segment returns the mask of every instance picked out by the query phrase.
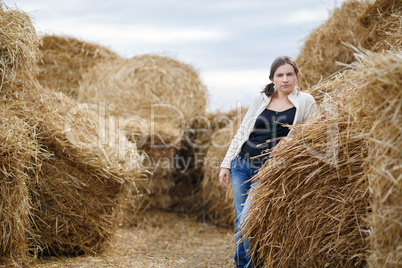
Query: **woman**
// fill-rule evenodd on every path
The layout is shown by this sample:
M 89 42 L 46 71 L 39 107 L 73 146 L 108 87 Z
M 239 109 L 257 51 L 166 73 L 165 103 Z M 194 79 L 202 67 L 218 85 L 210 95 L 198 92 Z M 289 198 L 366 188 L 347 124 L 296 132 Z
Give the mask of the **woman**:
M 266 160 L 270 158 L 270 151 L 279 143 L 280 139 L 290 134 L 290 130 L 284 124 L 292 125 L 304 122 L 315 110 L 315 100 L 311 95 L 303 92 L 299 92 L 297 88 L 300 77 L 299 71 L 294 60 L 287 56 L 277 57 L 271 66 L 269 79 L 272 80 L 259 95 L 258 94 L 249 108 L 243 120 L 241 125 L 233 139 L 225 157 L 221 165 L 221 169 L 219 175 L 220 184 L 225 189 L 230 180 L 232 184 L 234 199 L 236 222 L 236 243 L 235 262 L 237 267 L 254 267 L 247 252 L 248 246 L 247 240 L 242 240 L 238 235 L 241 220 L 247 209 L 244 205 L 247 198 L 247 192 L 252 186 L 250 180 L 252 176 L 256 174 Z

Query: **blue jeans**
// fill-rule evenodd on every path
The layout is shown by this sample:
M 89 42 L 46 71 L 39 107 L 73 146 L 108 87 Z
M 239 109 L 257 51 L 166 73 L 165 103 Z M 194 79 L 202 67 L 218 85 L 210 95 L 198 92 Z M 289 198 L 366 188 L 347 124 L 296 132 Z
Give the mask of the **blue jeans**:
M 245 160 L 239 156 L 235 156 L 237 157 L 232 161 L 231 166 L 230 174 L 233 192 L 234 199 L 235 213 L 236 218 L 235 227 L 235 238 L 236 246 L 235 259 L 236 267 L 254 267 L 251 261 L 250 262 L 250 257 L 247 253 L 249 246 L 247 239 L 245 239 L 241 242 L 242 239 L 239 233 L 241 223 L 244 219 L 248 210 L 249 204 L 245 204 L 247 199 L 247 194 L 248 190 L 252 187 L 252 183 L 248 180 L 258 172 L 259 167 L 253 166 Z

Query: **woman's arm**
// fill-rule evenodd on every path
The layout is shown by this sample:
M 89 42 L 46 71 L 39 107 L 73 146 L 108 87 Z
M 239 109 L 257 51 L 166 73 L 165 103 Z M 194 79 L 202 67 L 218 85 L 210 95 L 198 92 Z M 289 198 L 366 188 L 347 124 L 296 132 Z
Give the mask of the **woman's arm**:
M 258 95 L 254 100 L 243 119 L 241 124 L 234 137 L 222 162 L 221 167 L 224 168 L 230 169 L 231 162 L 235 157 L 239 147 L 243 145 L 242 142 L 248 139 L 249 132 L 249 125 L 256 121 L 256 114 L 262 100 L 262 96 Z

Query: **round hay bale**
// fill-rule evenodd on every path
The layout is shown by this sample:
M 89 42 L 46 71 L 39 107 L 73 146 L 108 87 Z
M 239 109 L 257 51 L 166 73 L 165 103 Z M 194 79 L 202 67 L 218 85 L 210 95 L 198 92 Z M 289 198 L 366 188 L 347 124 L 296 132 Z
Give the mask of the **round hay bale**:
M 33 100 L 40 105 L 34 108 L 33 112 L 41 122 L 48 122 L 40 133 L 44 138 L 43 143 L 51 155 L 42 160 L 49 165 L 42 166 L 43 178 L 34 188 L 35 192 L 40 193 L 36 216 L 48 224 L 44 225 L 37 222 L 41 237 L 40 245 L 51 252 L 76 255 L 82 253 L 101 252 L 113 236 L 117 227 L 121 222 L 121 207 L 125 198 L 131 198 L 130 192 L 135 186 L 135 179 L 140 177 L 141 167 L 141 158 L 137 153 L 135 144 L 130 142 L 109 125 L 99 121 L 98 113 L 91 111 L 79 111 L 72 117 L 70 129 L 66 129 L 65 123 L 73 108 L 78 104 L 60 94 L 50 94 L 42 91 L 41 100 Z M 102 143 L 102 130 L 108 139 L 106 144 Z M 47 116 L 51 111 L 59 111 L 55 115 Z M 54 227 L 49 232 L 49 225 Z M 47 100 L 42 96 L 47 94 Z M 55 158 L 49 161 L 44 161 L 48 159 Z
M 35 139 L 32 136 L 33 130 L 26 123 L 19 119 L 11 112 L 9 104 L 2 98 L 0 109 L 0 209 L 0 264 L 5 263 L 11 263 L 17 267 L 22 267 L 23 264 L 32 264 L 33 260 L 28 256 L 28 234 L 31 233 L 29 216 L 30 212 L 30 207 L 27 183 L 30 178 L 30 173 L 35 167 L 34 163 L 37 153 L 37 147 Z
M 24 84 L 27 86 L 35 80 L 37 68 L 37 61 L 39 53 L 38 47 L 39 39 L 33 26 L 30 17 L 22 11 L 18 10 L 13 10 L 7 7 L 4 3 L 0 2 L 0 58 L 0 91 L 4 94 L 8 83 L 8 90 Z M 12 90 L 7 93 L 14 93 Z
M 370 1 L 348 0 L 343 3 L 341 7 L 334 9 L 329 19 L 307 36 L 300 53 L 296 60 L 303 77 L 301 81 L 303 87 L 310 87 L 338 71 L 342 70 L 343 66 L 336 63 L 349 64 L 354 61 L 354 56 L 355 50 L 351 47 L 363 48 L 374 52 L 387 50 L 393 47 L 400 47 L 402 44 L 402 32 L 401 28 L 402 6 L 399 0 L 384 0 Z M 319 104 L 321 102 L 323 95 L 310 91 Z
M 76 91 L 84 73 L 98 63 L 120 59 L 120 56 L 105 47 L 96 44 L 83 41 L 73 37 L 52 35 L 45 35 L 40 38 L 41 42 L 39 48 L 41 53 L 41 57 L 38 62 L 39 69 L 38 78 L 39 82 L 44 86 L 64 93 L 73 98 L 77 98 L 77 93 Z
M 118 132 L 117 128 L 106 123 L 104 118 L 90 108 L 73 100 L 62 93 L 58 93 L 38 86 L 38 88 L 21 92 L 18 99 L 13 100 L 13 109 L 17 116 L 34 128 L 39 152 L 36 160 L 38 164 L 33 176 L 28 182 L 28 186 L 30 198 L 32 228 L 35 236 L 30 239 L 30 248 L 37 254 L 75 255 L 102 252 L 108 245 L 122 219 L 122 208 L 125 202 L 129 202 L 135 192 L 135 180 L 141 176 L 141 156 L 137 153 L 135 145 Z
M 400 129 L 395 133 L 384 135 L 385 140 L 373 138 L 392 129 L 396 131 L 396 124 L 401 124 L 395 116 L 400 113 L 401 101 L 402 57 L 401 52 L 357 55 L 359 61 L 351 69 L 339 74 L 325 83 L 316 85 L 322 89 L 330 84 L 338 90 L 326 95 L 321 108 L 307 124 L 293 127 L 296 131 L 295 135 L 275 152 L 274 156 L 255 177 L 258 181 L 257 187 L 250 193 L 252 205 L 245 227 L 245 234 L 252 237 L 252 255 L 257 263 L 262 263 L 267 267 L 297 267 L 301 266 L 318 267 L 337 267 L 364 266 L 368 263 L 379 266 L 369 259 L 370 251 L 374 251 L 373 258 L 383 263 L 392 264 L 401 259 L 400 250 L 402 235 L 400 205 L 400 195 L 401 183 L 395 178 L 400 177 L 400 158 L 382 160 L 378 156 L 389 157 L 400 156 L 400 151 L 382 150 L 391 144 L 400 146 Z M 376 134 L 378 126 L 388 126 Z M 393 115 L 395 123 L 384 117 Z M 378 167 L 382 168 L 383 174 L 378 177 Z M 389 195 L 394 189 L 396 196 Z M 373 244 L 373 239 L 379 242 Z
M 195 70 L 190 66 L 168 57 L 153 55 L 143 55 L 131 58 L 97 65 L 90 71 L 84 75 L 78 90 L 78 98 L 81 102 L 98 103 L 106 103 L 108 108 L 106 113 L 112 116 L 118 117 L 121 123 L 120 129 L 124 131 L 129 139 L 135 140 L 139 150 L 144 152 L 148 156 L 144 162 L 144 166 L 150 172 L 148 181 L 144 181 L 143 185 L 139 187 L 143 196 L 140 201 L 145 209 L 150 207 L 167 209 L 175 203 L 171 190 L 176 186 L 176 179 L 173 175 L 177 170 L 178 153 L 185 135 L 186 120 L 190 120 L 193 117 L 205 113 L 207 93 Z
M 175 178 L 175 184 L 171 189 L 169 194 L 172 198 L 172 203 L 171 210 L 179 213 L 183 213 L 187 215 L 192 214 L 200 218 L 205 214 L 205 208 L 206 204 L 203 203 L 202 194 L 203 187 L 201 186 L 204 176 L 204 163 L 207 152 L 210 147 L 213 139 L 213 146 L 217 145 L 215 137 L 219 131 L 232 122 L 233 118 L 236 114 L 236 111 L 226 112 L 218 112 L 212 113 L 208 113 L 194 117 L 186 123 L 185 138 L 181 140 L 180 148 L 176 152 L 176 169 L 172 176 Z
M 252 236 L 252 243 L 253 257 L 257 263 L 264 263 L 264 267 L 299 267 L 304 265 L 310 267 L 340 266 L 345 267 L 365 264 L 367 244 L 368 227 L 364 222 L 369 204 L 368 182 L 364 178 L 364 162 L 362 158 L 367 152 L 365 143 L 360 139 L 352 140 L 348 134 L 357 134 L 350 131 L 355 121 L 348 122 L 346 115 L 334 115 L 321 111 L 305 126 L 288 142 L 277 153 L 258 173 L 258 184 L 250 195 L 252 204 L 246 228 L 247 236 Z M 340 144 L 327 144 L 328 132 L 328 126 L 332 127 L 336 138 L 331 142 Z M 331 151 L 333 146 L 339 146 L 336 152 Z
M 176 152 L 179 150 L 180 144 L 177 140 L 178 136 L 175 129 L 171 129 L 171 126 L 167 124 L 155 124 L 153 127 L 152 137 L 140 146 L 139 149 L 145 156 L 143 163 L 143 167 L 148 173 L 147 180 L 138 185 L 139 193 L 142 195 L 138 196 L 140 200 L 139 207 L 143 209 L 169 209 L 173 204 L 173 195 L 169 194 L 170 190 L 175 186 L 176 179 L 173 175 L 177 167 L 175 160 Z
M 371 212 L 368 218 L 371 230 L 370 237 L 371 254 L 368 260 L 371 267 L 397 267 L 402 266 L 402 211 L 401 207 L 402 199 L 402 121 L 402 50 L 392 52 L 361 55 L 359 61 L 354 67 L 360 74 L 365 83 L 358 86 L 357 90 L 363 97 L 351 101 L 351 107 L 358 107 L 365 112 L 366 129 L 364 131 L 368 141 L 369 155 L 365 161 L 368 163 L 366 171 L 369 183 L 369 190 L 372 196 Z
M 30 173 L 34 170 L 37 151 L 36 141 L 31 127 L 20 119 L 12 112 L 13 104 L 9 101 L 9 97 L 18 95 L 21 88 L 30 87 L 35 76 L 39 40 L 29 16 L 22 11 L 9 9 L 4 3 L 0 1 L 0 113 L 0 153 L 1 157 L 0 164 L 0 264 L 18 266 L 34 264 L 34 260 L 28 254 L 29 247 L 28 236 L 33 236 L 30 227 L 30 221 L 29 217 L 30 211 L 29 197 L 27 183 L 30 177 Z
M 205 113 L 207 92 L 205 87 L 200 80 L 196 71 L 190 66 L 171 58 L 155 55 L 144 55 L 126 59 L 97 65 L 93 70 L 85 74 L 78 90 L 78 99 L 82 102 L 89 102 L 93 103 L 106 102 L 115 104 L 115 110 L 109 112 L 113 115 L 119 115 L 130 116 L 134 115 L 141 116 L 152 124 L 154 121 L 161 122 L 167 121 L 176 127 L 181 126 L 185 120 L 197 115 Z
M 15 265 L 21 262 L 12 258 L 27 256 L 28 252 L 36 254 L 64 254 L 73 255 L 102 251 L 113 236 L 121 218 L 121 209 L 123 202 L 129 202 L 135 192 L 135 179 L 141 175 L 141 157 L 137 152 L 135 144 L 127 140 L 112 121 L 101 115 L 96 107 L 81 104 L 64 95 L 41 87 L 36 80 L 37 64 L 37 37 L 28 17 L 20 12 L 7 10 L 2 5 L 0 10 L 1 44 L 1 103 L 7 117 L 2 122 L 2 145 L 9 146 L 2 148 L 5 158 L 2 162 L 0 190 L 6 194 L 0 198 L 1 204 L 8 211 L 13 204 L 13 216 L 1 213 L 2 232 L 8 231 L 11 224 L 14 230 L 10 233 L 3 233 L 1 237 L 3 252 L 9 254 Z M 10 138 L 10 124 L 15 126 L 11 133 L 20 140 Z

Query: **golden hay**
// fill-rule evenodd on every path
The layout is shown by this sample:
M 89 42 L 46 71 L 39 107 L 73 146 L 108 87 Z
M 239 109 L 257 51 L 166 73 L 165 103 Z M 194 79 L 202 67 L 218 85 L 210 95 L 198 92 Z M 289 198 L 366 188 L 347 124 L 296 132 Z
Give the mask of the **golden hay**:
M 323 79 L 342 69 L 342 66 L 338 65 L 337 62 L 348 64 L 355 60 L 353 56 L 354 50 L 348 44 L 359 48 L 363 48 L 374 52 L 387 50 L 393 47 L 401 47 L 402 43 L 402 30 L 401 26 L 402 14 L 402 5 L 401 0 L 386 0 L 368 1 L 348 0 L 344 2 L 340 8 L 335 9 L 329 19 L 324 23 L 313 31 L 306 39 L 299 55 L 296 60 L 303 76 L 302 83 L 302 87 L 311 87 Z M 315 96 L 318 103 L 321 102 L 323 96 L 311 91 L 310 93 Z
M 31 215 L 33 231 L 36 235 L 31 242 L 31 247 L 41 254 L 68 254 L 75 255 L 85 253 L 101 252 L 105 248 L 121 222 L 121 207 L 135 186 L 134 180 L 140 176 L 141 166 L 141 161 L 134 144 L 129 142 L 112 127 L 105 124 L 96 112 L 83 108 L 82 105 L 61 93 L 57 93 L 44 88 L 40 88 L 21 92 L 13 108 L 18 117 L 22 118 L 35 129 L 38 145 L 41 150 L 37 161 L 41 164 L 37 168 L 35 175 L 28 183 L 31 201 Z
M 11 83 L 13 84 L 8 87 L 17 86 L 21 86 L 21 82 L 28 84 L 35 80 L 37 68 L 38 49 L 39 39 L 33 26 L 30 17 L 22 11 L 9 9 L 1 0 L 0 2 L 0 91 L 5 91 L 6 84 Z
M 203 189 L 202 184 L 204 177 L 204 167 L 206 155 L 210 147 L 216 145 L 215 138 L 224 127 L 231 123 L 237 111 L 223 112 L 218 111 L 213 113 L 201 114 L 187 121 L 186 129 L 177 154 L 178 164 L 173 175 L 176 178 L 175 185 L 170 191 L 174 203 L 171 209 L 177 212 L 196 215 L 205 220 L 205 206 L 202 193 Z M 220 165 L 215 160 L 215 166 Z M 221 146 L 226 146 L 226 144 L 221 144 Z
M 16 117 L 11 111 L 13 104 L 8 101 L 8 95 L 14 96 L 18 94 L 15 89 L 25 86 L 30 86 L 35 76 L 37 56 L 38 51 L 37 46 L 39 42 L 29 16 L 18 10 L 11 10 L 0 0 L 0 94 L 1 99 L 0 118 L 0 152 L 2 156 L 0 163 L 0 263 L 5 262 L 15 266 L 20 266 L 31 262 L 28 255 L 28 235 L 32 235 L 29 228 L 29 217 L 30 209 L 27 182 L 29 178 L 29 173 L 33 170 L 37 149 L 36 142 L 32 136 L 32 127 Z
M 195 70 L 190 66 L 168 57 L 153 55 L 143 55 L 128 59 L 96 65 L 89 73 L 85 74 L 78 90 L 78 99 L 82 102 L 89 102 L 93 103 L 106 102 L 115 105 L 114 110 L 109 114 L 129 117 L 130 116 L 140 116 L 152 124 L 154 120 L 160 123 L 167 121 L 174 124 L 174 127 L 179 127 L 188 119 L 199 114 L 204 114 L 206 105 L 206 88 L 201 82 Z
M 77 93 L 76 91 L 84 73 L 88 71 L 92 67 L 98 63 L 120 59 L 120 56 L 108 49 L 99 45 L 83 41 L 73 37 L 50 35 L 45 35 L 41 37 L 41 43 L 39 47 L 42 54 L 38 62 L 39 69 L 38 80 L 42 85 L 55 90 L 61 91 L 73 98 L 77 98 Z
M 201 82 L 195 70 L 190 66 L 170 58 L 154 55 L 144 55 L 118 61 L 96 65 L 92 70 L 84 75 L 78 90 L 78 98 L 81 102 L 100 103 L 107 105 L 106 113 L 117 118 L 120 123 L 120 129 L 125 131 L 127 137 L 136 141 L 139 150 L 145 152 L 148 157 L 144 161 L 144 167 L 150 171 L 149 180 L 138 186 L 142 195 L 140 199 L 140 206 L 145 208 L 152 207 L 168 209 L 178 201 L 174 198 L 175 193 L 171 194 L 176 184 L 176 179 L 173 175 L 176 171 L 182 141 L 185 137 L 186 120 L 205 113 L 206 101 L 206 88 Z
M 11 233 L 2 233 L 2 257 L 9 258 L 16 265 L 20 264 L 19 256 L 23 259 L 29 252 L 40 254 L 76 254 L 99 252 L 104 249 L 116 230 L 121 218 L 120 207 L 128 194 L 135 191 L 135 179 L 141 175 L 141 158 L 137 152 L 135 144 L 128 141 L 120 132 L 116 125 L 106 120 L 95 107 L 83 105 L 64 95 L 41 87 L 35 79 L 36 69 L 37 38 L 28 17 L 21 12 L 2 9 L 1 20 L 2 48 L 1 61 L 2 65 L 1 96 L 1 105 L 7 113 L 2 121 L 4 145 L 3 151 L 10 161 L 2 162 L 2 178 L 10 183 L 6 185 L 1 184 L 2 203 L 8 211 L 2 211 L 2 231 L 7 231 L 10 224 L 16 223 Z M 23 135 L 19 141 L 9 145 L 11 130 L 17 138 Z M 11 208 L 8 202 L 12 202 L 16 206 Z M 27 224 L 27 212 L 30 220 Z M 10 215 L 15 212 L 13 217 L 3 215 Z M 12 129 L 13 125 L 19 129 Z M 33 151 L 27 149 L 34 147 Z
M 369 260 L 370 267 L 402 267 L 402 155 L 401 151 L 402 145 L 402 106 L 402 51 L 392 53 L 376 54 L 362 57 L 357 65 L 357 70 L 361 71 L 365 83 L 358 88 L 359 94 L 364 95 L 364 98 L 355 99 L 351 106 L 358 107 L 369 107 L 366 112 L 367 127 L 364 131 L 368 141 L 369 155 L 365 161 L 369 163 L 367 171 L 370 192 L 373 197 L 371 207 L 372 211 L 369 216 L 371 253 Z
M 252 236 L 252 254 L 255 260 L 269 267 L 336 267 L 365 266 L 369 260 L 369 266 L 378 267 L 374 262 L 390 265 L 401 264 L 402 233 L 400 203 L 401 175 L 400 152 L 401 140 L 400 117 L 401 113 L 402 57 L 401 52 L 371 54 L 367 51 L 368 55 L 358 54 L 359 62 L 350 70 L 339 74 L 326 83 L 316 85 L 321 89 L 329 85 L 339 90 L 326 95 L 323 106 L 307 124 L 299 126 L 293 126 L 297 132 L 292 139 L 276 150 L 275 156 L 264 167 L 255 178 L 259 178 L 257 186 L 251 194 L 252 207 L 249 214 L 245 232 L 248 236 Z M 383 127 L 383 132 L 377 132 L 377 127 Z M 377 174 L 379 166 L 383 176 Z M 392 190 L 396 191 L 395 195 L 388 195 Z M 387 131 L 388 135 L 379 135 Z M 373 250 L 372 258 L 368 257 Z M 384 175 L 388 178 L 384 182 Z M 373 240 L 379 243 L 369 242 Z
M 200 211 L 202 211 L 203 219 L 211 221 L 216 224 L 233 226 L 235 217 L 233 195 L 231 184 L 229 184 L 226 190 L 222 189 L 219 182 L 220 165 L 235 134 L 241 123 L 246 111 L 245 109 L 237 109 L 225 114 L 219 113 L 215 114 L 213 120 L 219 124 L 219 121 L 224 121 L 226 125 L 217 128 L 213 128 L 213 132 L 209 134 L 210 140 L 208 140 L 209 147 L 205 155 L 203 168 L 202 172 L 203 176 L 202 182 L 198 191 L 198 196 Z
M 44 268 L 57 267 L 70 268 L 83 267 L 112 268 L 131 268 L 168 267 L 233 267 L 232 249 L 229 242 L 233 236 L 232 231 L 226 228 L 222 228 L 196 221 L 192 218 L 185 215 L 180 216 L 172 213 L 146 211 L 143 220 L 137 227 L 123 228 L 118 230 L 118 236 L 113 243 L 108 251 L 101 255 L 93 256 L 80 256 L 75 258 L 59 257 L 51 257 L 44 259 L 38 260 L 38 267 Z
M 12 263 L 16 266 L 20 266 L 24 263 L 29 263 L 28 252 L 29 216 L 30 209 L 27 183 L 30 178 L 29 173 L 33 171 L 34 164 L 37 152 L 37 148 L 35 140 L 30 137 L 32 130 L 27 124 L 10 113 L 10 106 L 4 103 L 0 108 L 0 194 L 0 265 L 3 261 Z

